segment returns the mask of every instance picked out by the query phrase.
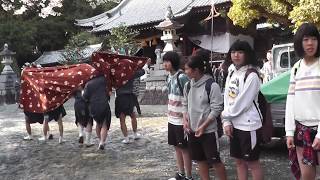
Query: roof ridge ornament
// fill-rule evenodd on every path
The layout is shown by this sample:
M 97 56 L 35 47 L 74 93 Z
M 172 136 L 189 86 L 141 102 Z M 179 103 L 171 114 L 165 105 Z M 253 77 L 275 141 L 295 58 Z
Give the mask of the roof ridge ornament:
M 165 16 L 165 20 L 172 20 L 174 17 L 173 12 L 171 6 L 168 6 L 167 9 Z

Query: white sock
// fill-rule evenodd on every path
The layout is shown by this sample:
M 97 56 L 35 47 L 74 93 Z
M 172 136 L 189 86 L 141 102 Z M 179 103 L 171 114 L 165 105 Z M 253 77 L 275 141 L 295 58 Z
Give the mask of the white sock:
M 83 131 L 83 127 L 79 125 L 78 124 L 79 136 L 79 137 L 83 137 L 83 133 L 84 135 Z
M 91 140 L 92 132 L 86 132 L 86 140 L 85 138 L 86 144 L 90 144 L 91 142 Z

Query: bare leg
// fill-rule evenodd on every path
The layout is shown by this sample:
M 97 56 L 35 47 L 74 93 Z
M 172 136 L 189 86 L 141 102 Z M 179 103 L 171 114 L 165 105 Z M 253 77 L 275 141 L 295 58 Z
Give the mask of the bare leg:
M 301 179 L 304 180 L 314 180 L 316 177 L 316 167 L 314 166 L 310 166 L 306 165 L 302 162 L 303 158 L 303 148 L 299 147 L 296 146 L 297 154 L 298 159 L 300 168 L 301 170 Z
M 136 133 L 137 131 L 137 123 L 136 114 L 133 112 L 130 117 L 131 117 L 131 121 L 132 127 L 133 132 Z
M 248 169 L 247 162 L 241 159 L 237 159 L 236 157 L 235 161 L 236 161 L 237 172 L 238 180 L 247 180 L 248 178 Z
M 27 117 L 25 115 L 25 124 L 26 130 L 28 135 L 23 138 L 25 140 L 32 140 L 33 138 L 32 137 L 31 130 L 31 126 L 29 121 Z
M 209 167 L 207 161 L 199 161 L 197 162 L 199 166 L 199 172 L 201 179 L 202 180 L 207 180 L 211 179 L 209 177 Z
M 128 136 L 127 128 L 125 120 L 126 117 L 125 114 L 121 113 L 120 116 L 120 124 L 122 132 L 125 138 L 126 137 Z
M 28 120 L 26 118 L 25 122 L 26 130 L 29 136 L 33 135 L 31 133 L 31 126 Z
M 224 165 L 221 161 L 220 163 L 213 164 L 213 165 L 215 169 L 216 174 L 219 180 L 225 180 L 227 179 L 226 170 Z
M 105 121 L 104 124 L 103 124 L 101 129 L 100 136 L 101 136 L 100 143 L 103 144 L 107 141 L 106 140 L 108 133 L 108 129 Z
M 183 158 L 184 166 L 186 171 L 186 175 L 187 177 L 191 177 L 192 175 L 192 163 L 188 149 L 181 149 L 182 154 Z
M 263 180 L 263 173 L 260 161 L 258 160 L 256 161 L 252 161 L 248 162 L 248 167 L 251 169 L 253 180 Z
M 108 128 L 106 124 L 106 122 L 105 122 L 101 125 L 99 125 L 100 131 L 100 138 L 101 136 L 98 149 L 103 150 L 104 150 L 105 143 L 107 136 L 108 132 Z
M 49 128 L 48 124 L 48 120 L 44 120 L 43 123 L 43 134 L 45 139 L 47 136 L 47 135 Z
M 100 142 L 101 138 L 100 134 L 101 130 L 101 124 L 100 126 L 97 122 L 96 127 L 96 134 Z
M 62 117 L 61 114 L 58 121 L 59 131 L 60 137 L 63 137 L 63 126 Z
M 88 123 L 86 127 L 86 132 L 92 132 L 92 130 L 93 124 L 89 123 Z
M 185 172 L 184 169 L 184 164 L 182 152 L 181 148 L 175 146 L 174 149 L 175 147 L 176 157 L 176 161 L 178 169 L 180 173 L 184 173 Z

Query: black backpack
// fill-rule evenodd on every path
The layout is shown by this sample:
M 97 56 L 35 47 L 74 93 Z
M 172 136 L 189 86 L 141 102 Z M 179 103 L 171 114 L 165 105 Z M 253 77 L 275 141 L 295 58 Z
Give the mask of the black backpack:
M 211 78 L 207 80 L 205 86 L 205 91 L 206 89 L 209 105 L 210 103 L 210 95 L 212 82 L 213 83 L 215 82 L 214 79 Z M 221 117 L 220 115 L 216 118 L 217 122 L 217 128 L 218 138 L 222 137 L 223 133 L 223 130 Z M 191 88 L 190 80 L 187 84 L 186 91 L 188 96 L 188 94 Z
M 273 135 L 273 125 L 271 111 L 271 107 L 269 103 L 267 101 L 263 94 L 262 94 L 260 90 L 258 96 L 258 100 L 259 108 L 257 105 L 255 101 L 253 101 L 254 105 L 257 110 L 259 115 L 262 122 L 262 126 L 261 128 L 257 130 L 259 134 L 261 137 L 262 143 L 265 144 L 270 142 Z M 260 78 L 259 73 L 255 68 L 248 68 L 245 74 L 244 81 L 245 84 L 246 80 L 250 73 L 256 73 Z M 233 73 L 233 71 L 231 71 L 229 77 L 231 77 Z M 259 109 L 260 111 L 262 113 L 259 113 Z

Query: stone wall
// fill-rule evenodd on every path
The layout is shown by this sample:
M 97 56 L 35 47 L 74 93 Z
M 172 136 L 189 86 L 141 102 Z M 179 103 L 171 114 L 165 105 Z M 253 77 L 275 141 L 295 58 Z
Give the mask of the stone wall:
M 166 76 L 156 76 L 154 77 L 150 77 L 147 79 L 146 80 L 146 89 L 142 96 L 140 100 L 140 104 L 143 105 L 163 105 L 167 104 L 168 99 L 168 95 L 166 83 Z
M 12 73 L 13 74 L 1 74 L 0 77 L 0 105 L 7 104 L 13 104 L 17 102 L 20 89 L 19 91 L 20 86 L 16 83 L 19 82 L 19 79 L 18 79 L 16 74 Z

